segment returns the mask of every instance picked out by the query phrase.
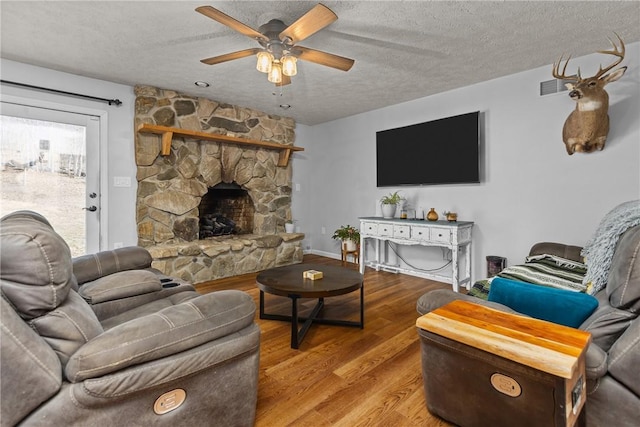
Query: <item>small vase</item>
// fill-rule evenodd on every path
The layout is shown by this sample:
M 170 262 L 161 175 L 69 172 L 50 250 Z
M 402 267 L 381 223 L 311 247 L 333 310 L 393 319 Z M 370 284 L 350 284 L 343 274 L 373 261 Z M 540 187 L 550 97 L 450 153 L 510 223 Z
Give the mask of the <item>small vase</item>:
M 294 233 L 295 229 L 295 225 L 292 223 L 285 223 L 285 232 L 288 233 Z
M 427 220 L 432 221 L 437 221 L 438 219 L 438 215 L 434 208 L 431 208 L 427 215 Z

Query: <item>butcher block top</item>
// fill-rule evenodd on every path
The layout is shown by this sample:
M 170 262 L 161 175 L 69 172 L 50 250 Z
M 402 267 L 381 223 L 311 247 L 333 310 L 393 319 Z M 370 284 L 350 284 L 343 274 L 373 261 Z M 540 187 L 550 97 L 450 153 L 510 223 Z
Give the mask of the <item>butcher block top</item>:
M 418 318 L 416 322 L 417 327 L 436 334 L 550 374 L 567 379 L 572 378 L 578 368 L 578 361 L 585 351 L 591 339 L 591 333 L 545 321 L 504 312 L 469 302 L 456 300 Z

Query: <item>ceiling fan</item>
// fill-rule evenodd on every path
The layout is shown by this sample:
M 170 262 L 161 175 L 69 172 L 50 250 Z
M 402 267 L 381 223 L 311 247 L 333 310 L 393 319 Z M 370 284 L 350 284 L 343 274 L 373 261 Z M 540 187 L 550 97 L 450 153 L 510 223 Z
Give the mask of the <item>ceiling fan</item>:
M 291 77 L 297 73 L 296 59 L 312 62 L 344 71 L 351 69 L 355 60 L 333 54 L 297 45 L 297 43 L 309 37 L 338 19 L 337 15 L 329 8 L 321 4 L 318 4 L 292 24 L 288 26 L 278 19 L 273 19 L 261 26 L 257 31 L 220 11 L 210 6 L 201 6 L 194 10 L 245 35 L 258 41 L 262 48 L 251 48 L 201 60 L 204 64 L 213 65 L 257 54 L 257 69 L 262 72 L 267 73 L 269 81 L 280 87 L 291 83 Z

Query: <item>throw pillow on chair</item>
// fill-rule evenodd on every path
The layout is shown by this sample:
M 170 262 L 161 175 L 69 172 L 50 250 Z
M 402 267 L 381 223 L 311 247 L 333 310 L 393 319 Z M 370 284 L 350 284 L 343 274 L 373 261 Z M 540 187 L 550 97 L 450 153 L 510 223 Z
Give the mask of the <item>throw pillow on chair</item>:
M 536 318 L 571 327 L 578 328 L 595 310 L 598 306 L 598 299 L 588 294 L 543 286 L 497 277 L 492 280 L 488 300 L 500 303 L 518 312 Z

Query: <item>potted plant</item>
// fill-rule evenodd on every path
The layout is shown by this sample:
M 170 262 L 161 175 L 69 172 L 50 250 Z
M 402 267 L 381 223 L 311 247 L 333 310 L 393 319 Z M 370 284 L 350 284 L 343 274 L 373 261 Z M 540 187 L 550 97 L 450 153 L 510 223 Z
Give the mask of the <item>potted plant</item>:
M 398 204 L 404 199 L 399 195 L 399 191 L 396 191 L 385 196 L 381 198 L 382 210 L 383 218 L 394 218 L 396 210 Z
M 360 240 L 360 233 L 358 229 L 349 225 L 345 225 L 347 226 L 342 226 L 335 231 L 332 238 L 336 240 L 341 240 L 346 246 L 346 251 L 355 251 Z

